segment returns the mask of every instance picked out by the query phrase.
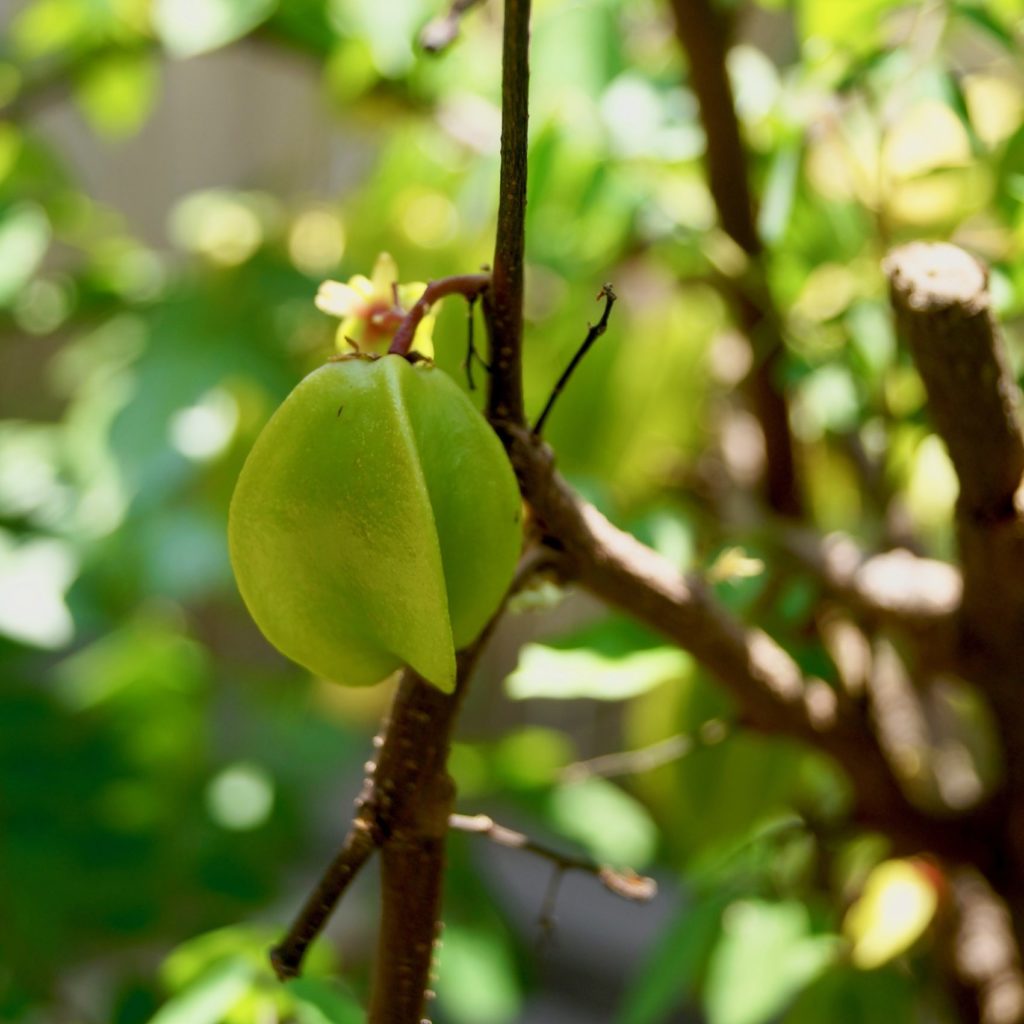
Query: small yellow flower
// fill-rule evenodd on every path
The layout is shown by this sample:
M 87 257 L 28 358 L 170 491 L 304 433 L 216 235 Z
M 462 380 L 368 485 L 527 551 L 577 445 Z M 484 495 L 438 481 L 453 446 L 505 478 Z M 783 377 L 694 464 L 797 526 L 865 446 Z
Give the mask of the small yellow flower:
M 398 284 L 398 267 L 389 253 L 381 253 L 376 260 L 371 277 L 356 275 L 346 283 L 329 280 L 322 283 L 314 301 L 319 310 L 342 320 L 337 333 L 337 347 L 341 352 L 349 351 L 353 342 L 361 352 L 381 354 L 387 351 L 394 334 L 409 308 L 418 300 L 427 285 L 423 283 Z M 418 325 L 412 348 L 424 356 L 433 356 L 432 332 L 436 316 L 436 306 Z

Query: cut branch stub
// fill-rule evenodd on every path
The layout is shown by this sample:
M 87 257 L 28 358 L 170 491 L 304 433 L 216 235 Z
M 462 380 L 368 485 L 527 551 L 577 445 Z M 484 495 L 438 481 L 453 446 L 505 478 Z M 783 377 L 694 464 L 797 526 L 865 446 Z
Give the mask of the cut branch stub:
M 892 302 L 901 334 L 905 337 L 926 389 L 931 417 L 951 456 L 960 484 L 959 513 L 990 522 L 1014 516 L 1014 497 L 1024 473 L 1024 439 L 1017 417 L 1019 393 L 1006 364 L 1002 341 L 990 310 L 986 269 L 973 256 L 950 244 L 914 243 L 891 252 L 883 266 L 890 280 Z

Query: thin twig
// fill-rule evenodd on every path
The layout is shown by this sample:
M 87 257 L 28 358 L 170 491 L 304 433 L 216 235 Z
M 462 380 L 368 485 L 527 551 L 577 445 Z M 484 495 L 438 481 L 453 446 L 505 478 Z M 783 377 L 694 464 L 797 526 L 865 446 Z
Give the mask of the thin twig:
M 653 899 L 657 892 L 657 885 L 654 880 L 629 870 L 617 870 L 582 857 L 564 854 L 534 840 L 525 834 L 501 825 L 485 814 L 472 815 L 452 814 L 449 818 L 449 827 L 455 830 L 483 836 L 496 844 L 509 848 L 524 850 L 552 862 L 562 871 L 579 871 L 593 875 L 612 893 L 628 900 L 643 902 Z
M 533 428 L 533 434 L 539 437 L 557 399 L 564 389 L 576 369 L 589 350 L 599 337 L 605 333 L 612 308 L 618 298 L 610 284 L 605 284 L 597 295 L 597 299 L 605 298 L 605 306 L 601 317 L 597 324 L 590 325 L 585 339 L 558 380 Z
M 445 297 L 456 294 L 461 295 L 469 301 L 476 301 L 486 290 L 490 283 L 490 275 L 484 273 L 460 275 L 438 279 L 427 284 L 423 293 L 398 326 L 389 349 L 389 354 L 407 355 L 413 342 L 417 328 L 433 304 Z
M 732 724 L 722 719 L 711 719 L 702 724 L 695 733 L 681 733 L 641 748 L 602 755 L 570 764 L 561 773 L 562 780 L 568 783 L 580 782 L 588 778 L 599 777 L 606 778 L 644 773 L 685 757 L 696 750 L 716 745 L 726 739 L 731 734 Z
M 462 17 L 474 7 L 484 0 L 452 0 L 449 11 L 431 20 L 422 30 L 419 37 L 420 46 L 428 53 L 436 54 L 445 49 L 457 39 Z
M 354 821 L 343 845 L 304 904 L 285 937 L 270 952 L 271 965 L 281 981 L 298 976 L 308 947 L 320 933 L 349 885 L 384 838 L 370 814 L 365 817 L 360 813 Z
M 467 352 L 464 365 L 469 391 L 475 391 L 476 387 L 473 375 L 473 362 L 479 362 L 486 372 L 490 370 L 489 364 L 482 358 L 476 348 L 474 339 L 476 296 L 467 299 Z

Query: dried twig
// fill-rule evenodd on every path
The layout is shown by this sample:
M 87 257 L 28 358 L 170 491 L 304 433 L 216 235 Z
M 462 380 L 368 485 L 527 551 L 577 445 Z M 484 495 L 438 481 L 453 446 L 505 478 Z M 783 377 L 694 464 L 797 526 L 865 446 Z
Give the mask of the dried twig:
M 610 284 L 605 284 L 597 295 L 598 299 L 604 298 L 605 304 L 601 317 L 597 323 L 589 326 L 588 332 L 584 340 L 557 381 L 546 403 L 533 428 L 533 434 L 539 437 L 557 399 L 564 389 L 576 369 L 597 339 L 605 333 L 613 306 L 618 298 Z
M 626 899 L 643 902 L 653 899 L 657 892 L 657 883 L 652 879 L 628 870 L 617 870 L 605 865 L 598 864 L 586 858 L 565 854 L 538 842 L 525 834 L 500 825 L 484 814 L 470 815 L 452 814 L 449 819 L 449 826 L 456 830 L 484 836 L 494 843 L 505 847 L 524 850 L 550 861 L 562 871 L 580 871 L 593 875 L 612 893 Z

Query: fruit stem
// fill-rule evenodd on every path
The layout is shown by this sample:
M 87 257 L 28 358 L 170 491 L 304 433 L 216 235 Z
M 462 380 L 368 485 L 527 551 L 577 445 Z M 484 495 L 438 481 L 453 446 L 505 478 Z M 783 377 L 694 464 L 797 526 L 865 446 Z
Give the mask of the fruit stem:
M 418 326 L 432 305 L 441 299 L 450 295 L 459 294 L 463 296 L 469 301 L 474 301 L 486 290 L 490 283 L 490 273 L 479 273 L 447 277 L 428 283 L 422 295 L 405 316 L 398 328 L 388 349 L 389 354 L 408 355 Z

